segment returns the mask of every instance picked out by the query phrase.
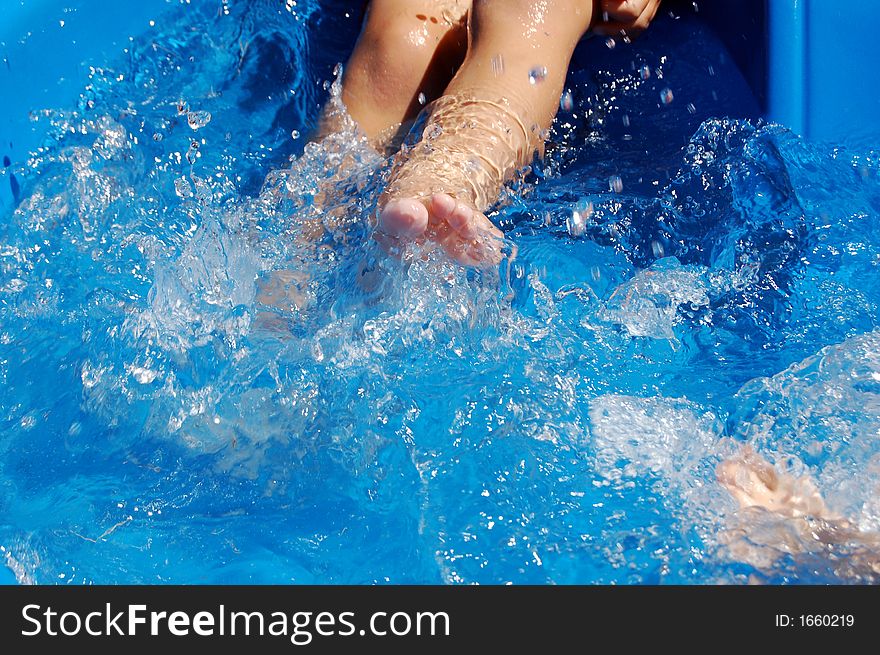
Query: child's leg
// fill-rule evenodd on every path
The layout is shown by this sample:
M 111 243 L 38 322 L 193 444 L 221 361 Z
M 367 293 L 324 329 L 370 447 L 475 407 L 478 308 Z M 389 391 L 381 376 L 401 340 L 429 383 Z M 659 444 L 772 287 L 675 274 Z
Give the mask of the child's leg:
M 502 185 L 542 147 L 545 134 L 556 113 L 570 58 L 578 41 L 590 25 L 593 3 L 586 0 L 474 0 L 470 18 L 470 44 L 464 63 L 432 110 L 420 143 L 399 160 L 382 199 L 377 237 L 386 241 L 411 240 L 424 237 L 441 243 L 450 255 L 465 264 L 498 260 L 497 244 L 492 245 L 497 231 L 481 212 L 495 200 Z
M 342 89 L 342 99 L 351 115 L 371 140 L 396 125 L 413 119 L 422 108 L 423 103 L 436 99 L 446 86 L 464 57 L 467 47 L 466 14 L 470 7 L 470 0 L 372 0 L 359 39 L 345 68 Z

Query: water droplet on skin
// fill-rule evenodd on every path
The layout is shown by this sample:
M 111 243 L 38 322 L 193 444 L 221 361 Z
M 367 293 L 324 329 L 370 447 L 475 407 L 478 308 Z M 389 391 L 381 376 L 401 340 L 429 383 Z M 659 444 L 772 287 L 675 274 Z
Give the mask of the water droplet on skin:
M 435 123 L 427 127 L 423 135 L 423 139 L 430 141 L 435 139 L 441 135 L 443 131 L 441 127 Z
M 424 93 L 420 91 L 417 98 L 419 105 L 424 106 L 426 103 L 426 97 Z
M 652 250 L 655 257 L 660 258 L 664 257 L 665 253 L 664 249 L 662 244 L 656 240 L 653 240 L 651 244 Z
M 502 55 L 500 53 L 492 58 L 491 62 L 491 66 L 493 74 L 497 77 L 504 73 L 504 64 Z
M 297 140 L 295 139 L 299 139 L 300 135 L 300 132 L 297 130 L 292 130 L 291 135 L 292 139 Z
M 623 188 L 623 184 L 622 180 L 620 176 L 615 175 L 609 178 L 609 189 L 616 193 L 621 193 Z
M 606 39 L 605 44 L 608 49 L 614 49 L 616 46 L 616 42 L 614 38 L 610 37 Z
M 674 97 L 672 90 L 667 87 L 663 89 L 660 93 L 660 98 L 663 105 L 669 105 L 673 101 Z
M 194 130 L 198 130 L 208 124 L 211 120 L 212 117 L 209 111 L 191 111 L 187 113 L 187 121 L 190 128 Z
M 537 67 L 533 68 L 529 71 L 529 82 L 533 85 L 539 84 L 544 81 L 547 75 L 547 71 L 546 67 L 542 66 Z
M 560 108 L 562 111 L 569 112 L 573 109 L 573 99 L 572 95 L 569 91 L 565 91 L 561 97 L 560 102 Z
M 651 68 L 647 65 L 645 65 L 640 68 L 640 76 L 642 80 L 648 80 L 651 76 Z

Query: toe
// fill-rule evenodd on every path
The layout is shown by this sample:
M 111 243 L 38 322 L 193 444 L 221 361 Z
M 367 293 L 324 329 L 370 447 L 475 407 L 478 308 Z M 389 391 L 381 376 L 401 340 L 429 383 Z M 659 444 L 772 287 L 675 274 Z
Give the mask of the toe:
M 380 213 L 379 218 L 379 229 L 386 234 L 397 237 L 412 238 L 419 236 L 425 232 L 428 221 L 428 212 L 424 204 L 413 198 L 394 199 L 387 203 Z
M 449 226 L 464 238 L 473 238 L 474 234 L 474 211 L 459 201 L 446 219 Z
M 447 220 L 456 207 L 456 200 L 450 195 L 443 193 L 436 193 L 431 198 L 431 213 L 438 219 L 445 221 Z

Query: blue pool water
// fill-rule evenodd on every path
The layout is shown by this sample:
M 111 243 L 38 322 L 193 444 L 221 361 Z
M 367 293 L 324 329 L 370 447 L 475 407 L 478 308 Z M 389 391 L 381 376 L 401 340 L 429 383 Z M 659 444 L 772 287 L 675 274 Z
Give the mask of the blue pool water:
M 579 50 L 569 82 L 574 106 L 559 116 L 547 162 L 513 185 L 492 215 L 519 252 L 496 271 L 465 270 L 430 252 L 405 266 L 378 251 L 366 227 L 389 166 L 351 132 L 320 146 L 306 141 L 359 25 L 342 2 L 170 2 L 120 51 L 92 70 L 77 99 L 33 112 L 27 156 L 13 143 L 0 182 L 4 190 L 0 268 L 0 541 L 7 578 L 40 583 L 580 583 L 843 582 L 832 563 L 848 557 L 846 545 L 806 561 L 780 550 L 764 564 L 739 559 L 724 545 L 735 505 L 715 479 L 715 465 L 745 440 L 778 465 L 813 476 L 829 505 L 867 531 L 880 530 L 877 484 L 880 417 L 880 153 L 868 143 L 807 143 L 781 126 L 764 124 L 733 64 L 694 16 L 665 17 L 636 45 L 589 41 Z M 317 221 L 328 228 L 317 244 L 303 234 Z M 330 188 L 320 209 L 313 196 Z

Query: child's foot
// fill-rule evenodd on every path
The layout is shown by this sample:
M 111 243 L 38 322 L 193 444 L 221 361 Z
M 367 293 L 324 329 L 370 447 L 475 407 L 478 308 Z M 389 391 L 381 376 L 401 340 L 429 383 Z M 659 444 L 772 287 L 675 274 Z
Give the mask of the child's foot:
M 768 461 L 759 455 L 749 446 L 744 446 L 738 455 L 723 462 L 717 467 L 717 476 L 719 481 L 739 503 L 741 507 L 760 507 L 785 517 L 796 518 L 806 516 L 832 520 L 839 519 L 828 510 L 815 484 L 806 476 L 797 478 L 785 473 L 780 474 Z
M 482 211 L 497 198 L 505 181 L 511 178 L 535 150 L 538 137 L 526 130 L 516 110 L 503 97 L 496 100 L 478 97 L 473 93 L 446 95 L 431 104 L 419 142 L 399 154 L 386 189 L 379 201 L 379 213 L 376 238 L 388 248 L 400 248 L 408 243 L 436 242 L 454 260 L 465 265 L 492 267 L 501 262 L 503 236 Z
M 435 193 L 422 200 L 412 197 L 395 197 L 387 201 L 380 211 L 377 229 L 377 240 L 387 247 L 400 247 L 409 242 L 432 241 L 441 246 L 449 257 L 462 264 L 470 266 L 496 266 L 501 260 L 502 234 L 484 214 L 446 193 Z

